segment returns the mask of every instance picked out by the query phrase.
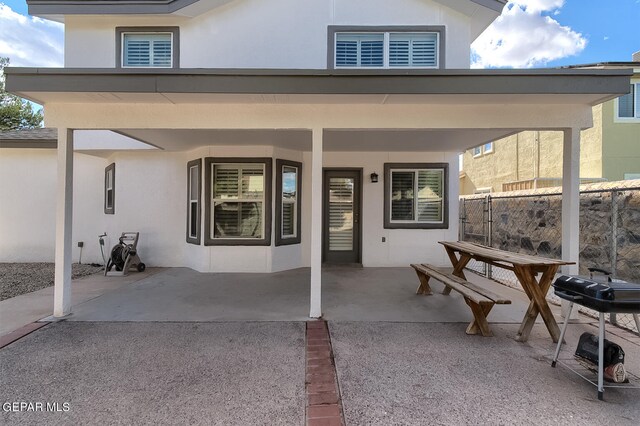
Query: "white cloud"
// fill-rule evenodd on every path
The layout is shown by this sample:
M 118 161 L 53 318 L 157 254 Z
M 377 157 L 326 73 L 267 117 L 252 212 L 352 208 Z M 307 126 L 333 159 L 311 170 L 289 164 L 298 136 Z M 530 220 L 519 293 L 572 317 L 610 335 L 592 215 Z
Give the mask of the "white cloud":
M 564 4 L 565 0 L 510 0 L 500 17 L 478 37 L 472 45 L 472 68 L 502 67 L 525 68 L 543 66 L 550 61 L 578 54 L 585 48 L 587 41 L 585 37 L 567 26 L 563 26 L 550 16 L 542 13 L 557 15 Z
M 0 56 L 10 58 L 11 66 L 28 66 L 59 67 L 63 66 L 64 38 L 64 25 L 34 17 L 28 17 L 15 12 L 7 5 L 0 3 Z

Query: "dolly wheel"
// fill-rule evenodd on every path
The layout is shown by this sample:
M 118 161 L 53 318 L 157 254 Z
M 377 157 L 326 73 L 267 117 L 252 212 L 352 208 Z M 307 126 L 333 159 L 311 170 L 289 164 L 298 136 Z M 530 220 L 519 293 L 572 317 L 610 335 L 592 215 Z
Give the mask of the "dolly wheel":
M 137 271 L 140 272 L 144 272 L 146 268 L 146 265 L 143 263 L 139 263 L 137 266 Z

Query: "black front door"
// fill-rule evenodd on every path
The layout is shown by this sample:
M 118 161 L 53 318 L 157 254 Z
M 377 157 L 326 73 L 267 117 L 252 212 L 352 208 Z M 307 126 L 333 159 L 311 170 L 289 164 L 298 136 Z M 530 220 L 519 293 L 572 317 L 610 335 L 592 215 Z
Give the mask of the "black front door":
M 362 171 L 358 169 L 326 169 L 324 173 L 323 192 L 324 207 L 323 224 L 323 262 L 334 264 L 356 264 L 361 263 L 361 177 Z

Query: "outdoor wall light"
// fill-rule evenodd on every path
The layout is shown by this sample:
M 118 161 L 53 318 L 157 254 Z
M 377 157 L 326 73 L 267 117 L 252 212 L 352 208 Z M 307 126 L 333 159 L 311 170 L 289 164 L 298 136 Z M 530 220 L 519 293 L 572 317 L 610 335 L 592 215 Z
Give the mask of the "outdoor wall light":
M 373 183 L 377 183 L 378 181 L 378 174 L 374 172 L 375 173 L 371 173 L 370 178 L 371 178 L 371 182 Z

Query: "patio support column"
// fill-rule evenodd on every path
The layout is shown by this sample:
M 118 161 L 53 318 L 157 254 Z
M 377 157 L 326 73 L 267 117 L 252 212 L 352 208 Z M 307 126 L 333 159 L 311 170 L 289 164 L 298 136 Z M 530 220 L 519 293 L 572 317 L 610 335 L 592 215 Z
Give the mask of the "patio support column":
M 71 279 L 72 257 L 72 220 L 73 198 L 73 130 L 65 128 L 58 128 L 57 154 L 56 228 L 55 251 L 54 309 L 54 317 L 63 317 L 71 313 Z
M 309 316 L 312 318 L 320 318 L 322 315 L 321 302 L 321 278 L 322 256 L 322 182 L 323 178 L 322 174 L 323 162 L 323 128 L 312 128 L 312 150 L 311 197 L 312 201 L 311 222 L 311 257 L 310 306 L 310 312 Z
M 563 273 L 576 275 L 578 273 L 579 249 L 579 227 L 580 197 L 579 190 L 580 180 L 579 176 L 580 172 L 580 129 L 576 128 L 564 129 L 563 167 L 562 206 L 562 259 L 566 261 L 571 261 L 577 263 L 574 265 L 567 265 L 563 267 Z

